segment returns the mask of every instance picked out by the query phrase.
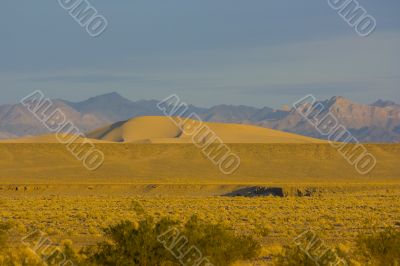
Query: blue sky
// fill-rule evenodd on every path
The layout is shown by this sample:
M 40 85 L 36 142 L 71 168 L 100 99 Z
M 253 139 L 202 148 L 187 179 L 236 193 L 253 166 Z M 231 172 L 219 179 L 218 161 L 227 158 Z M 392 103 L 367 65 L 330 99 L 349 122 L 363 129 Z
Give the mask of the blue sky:
M 251 0 L 204 0 L 200 1 L 166 0 L 93 0 L 89 2 L 107 19 L 109 24 L 105 32 L 97 38 L 90 37 L 56 1 L 3 0 L 0 11 L 0 85 L 3 92 L 0 104 L 16 102 L 31 91 L 41 88 L 49 97 L 78 100 L 115 90 L 131 100 L 148 99 L 161 99 L 172 93 L 177 93 L 187 102 L 202 106 L 209 106 L 220 103 L 278 107 L 292 102 L 308 93 L 312 93 L 322 99 L 337 95 L 342 95 L 358 102 L 371 102 L 379 98 L 400 101 L 400 15 L 400 2 L 396 0 L 359 0 L 359 3 L 377 20 L 377 28 L 370 36 L 362 38 L 323 0 L 298 1 L 294 0 Z

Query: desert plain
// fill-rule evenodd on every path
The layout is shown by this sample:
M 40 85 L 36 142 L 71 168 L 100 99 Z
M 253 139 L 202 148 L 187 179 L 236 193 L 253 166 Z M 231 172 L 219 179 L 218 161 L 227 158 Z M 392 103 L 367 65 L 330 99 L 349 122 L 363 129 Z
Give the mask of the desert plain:
M 34 227 L 44 231 L 57 243 L 69 239 L 75 248 L 93 245 L 102 240 L 102 229 L 125 219 L 140 220 L 143 215 L 150 215 L 156 219 L 165 216 L 184 221 L 195 215 L 212 223 L 222 223 L 238 234 L 255 236 L 262 245 L 261 253 L 254 260 L 238 262 L 238 265 L 269 265 L 285 245 L 291 245 L 296 237 L 305 230 L 314 230 L 329 245 L 350 249 L 359 233 L 392 226 L 400 226 L 400 144 L 365 144 L 366 149 L 375 156 L 377 162 L 375 168 L 363 176 L 328 142 L 288 133 L 242 125 L 230 125 L 216 124 L 211 126 L 240 159 L 240 167 L 230 175 L 223 174 L 207 157 L 203 151 L 187 140 L 176 140 L 185 138 L 168 120 L 156 118 L 129 121 L 98 130 L 88 134 L 98 150 L 104 153 L 104 162 L 97 170 L 89 171 L 52 135 L 5 141 L 0 143 L 0 214 L 2 219 L 13 222 L 14 227 L 11 245 L 15 244 Z

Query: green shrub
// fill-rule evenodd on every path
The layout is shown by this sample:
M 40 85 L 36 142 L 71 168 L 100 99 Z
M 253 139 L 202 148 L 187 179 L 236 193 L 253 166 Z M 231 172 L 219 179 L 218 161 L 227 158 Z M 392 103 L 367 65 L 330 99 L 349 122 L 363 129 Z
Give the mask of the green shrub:
M 139 201 L 135 200 L 132 200 L 131 205 L 132 210 L 138 215 L 138 216 L 143 215 L 146 213 L 142 205 Z
M 0 222 L 0 249 L 3 248 L 4 248 L 6 240 L 7 240 L 7 236 L 8 232 L 11 228 L 11 225 L 9 223 L 5 222 Z
M 357 240 L 356 245 L 356 254 L 358 254 L 360 258 L 359 260 L 365 265 L 375 265 L 400 266 L 400 230 L 389 227 L 380 232 L 375 232 L 369 235 L 360 235 Z
M 228 265 L 240 259 L 249 259 L 255 257 L 260 249 L 259 244 L 251 238 L 243 236 L 239 237 L 229 230 L 219 224 L 215 225 L 209 224 L 193 216 L 185 225 L 183 225 L 166 217 L 157 222 L 148 216 L 137 224 L 128 221 L 124 221 L 116 225 L 111 226 L 104 230 L 107 240 L 100 243 L 95 247 L 91 248 L 87 248 L 82 252 L 87 259 L 87 264 L 100 265 L 115 265 L 128 266 L 132 265 L 151 266 L 176 266 L 181 265 L 180 259 L 193 263 L 188 265 L 195 265 L 194 261 L 207 260 L 215 266 Z M 207 266 L 207 262 L 201 265 Z
M 275 265 L 280 266 L 313 266 L 317 265 L 324 266 L 330 266 L 335 265 L 339 266 L 346 265 L 350 265 L 349 261 L 346 255 L 341 252 L 337 249 L 327 249 L 320 258 L 316 258 L 315 260 L 310 256 L 303 250 L 299 246 L 293 245 L 295 246 L 285 246 L 282 253 L 275 258 Z
M 209 258 L 213 265 L 217 266 L 222 265 L 229 265 L 238 260 L 248 260 L 257 256 L 261 248 L 258 242 L 248 236 L 238 236 L 236 235 L 221 224 L 210 224 L 197 218 L 197 216 L 192 216 L 190 220 L 184 225 L 183 234 L 189 239 L 191 243 L 199 249 L 205 257 Z
M 82 252 L 88 257 L 87 261 L 95 265 L 119 265 L 123 266 L 134 265 L 153 266 L 162 265 L 174 265 L 175 259 L 157 240 L 157 236 L 174 223 L 168 219 L 164 219 L 155 224 L 152 218 L 148 217 L 137 225 L 129 221 L 124 221 L 116 225 L 108 227 L 104 230 L 105 236 L 108 240 L 100 243 L 94 248 L 88 248 Z
M 302 250 L 298 246 L 294 245 L 295 246 L 285 246 L 281 254 L 277 256 L 275 261 L 275 265 L 280 266 L 315 266 L 316 264 L 314 260 L 313 260 Z

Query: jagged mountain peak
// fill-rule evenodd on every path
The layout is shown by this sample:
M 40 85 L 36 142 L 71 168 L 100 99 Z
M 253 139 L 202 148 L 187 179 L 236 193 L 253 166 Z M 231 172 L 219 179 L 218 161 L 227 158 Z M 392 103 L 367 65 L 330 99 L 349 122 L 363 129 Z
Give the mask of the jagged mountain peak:
M 379 99 L 380 100 L 378 100 L 371 104 L 372 106 L 381 107 L 399 106 L 398 104 L 392 101 Z
M 110 92 L 112 93 L 108 93 L 92 97 L 80 103 L 87 102 L 85 103 L 96 102 L 101 102 L 105 101 L 112 102 L 132 102 L 126 98 L 123 97 L 123 96 L 116 92 Z
M 325 101 L 327 107 L 336 106 L 345 106 L 353 104 L 356 104 L 349 99 L 342 96 L 335 96 L 329 99 L 330 100 Z

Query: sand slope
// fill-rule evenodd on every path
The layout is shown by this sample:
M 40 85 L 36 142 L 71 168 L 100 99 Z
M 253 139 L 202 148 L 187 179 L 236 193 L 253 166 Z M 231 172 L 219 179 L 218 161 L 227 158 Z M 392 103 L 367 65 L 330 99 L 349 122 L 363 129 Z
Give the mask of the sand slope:
M 220 184 L 239 183 L 262 183 L 266 182 L 293 183 L 318 182 L 325 183 L 350 182 L 385 182 L 389 180 L 400 180 L 400 144 L 366 144 L 367 150 L 377 158 L 376 168 L 368 175 L 361 175 L 329 144 L 322 144 L 316 143 L 302 144 L 228 144 L 232 151 L 240 157 L 241 163 L 237 171 L 231 175 L 225 175 L 203 154 L 202 150 L 191 144 L 140 144 L 126 143 L 96 144 L 96 148 L 104 153 L 105 162 L 97 171 L 89 171 L 62 144 L 35 143 L 31 144 L 25 143 L 0 143 L 0 183 L 117 183 L 214 183 Z
M 177 118 L 172 118 L 176 121 L 182 122 L 182 127 L 177 126 L 169 117 L 157 116 L 144 116 L 121 122 L 96 130 L 86 135 L 90 138 L 115 142 L 140 143 L 191 143 L 193 134 L 187 134 L 186 128 L 190 127 L 195 121 Z M 321 143 L 325 141 L 299 135 L 266 128 L 248 125 L 236 124 L 231 124 L 205 122 L 201 124 L 212 130 L 211 134 L 220 137 L 224 143 Z

